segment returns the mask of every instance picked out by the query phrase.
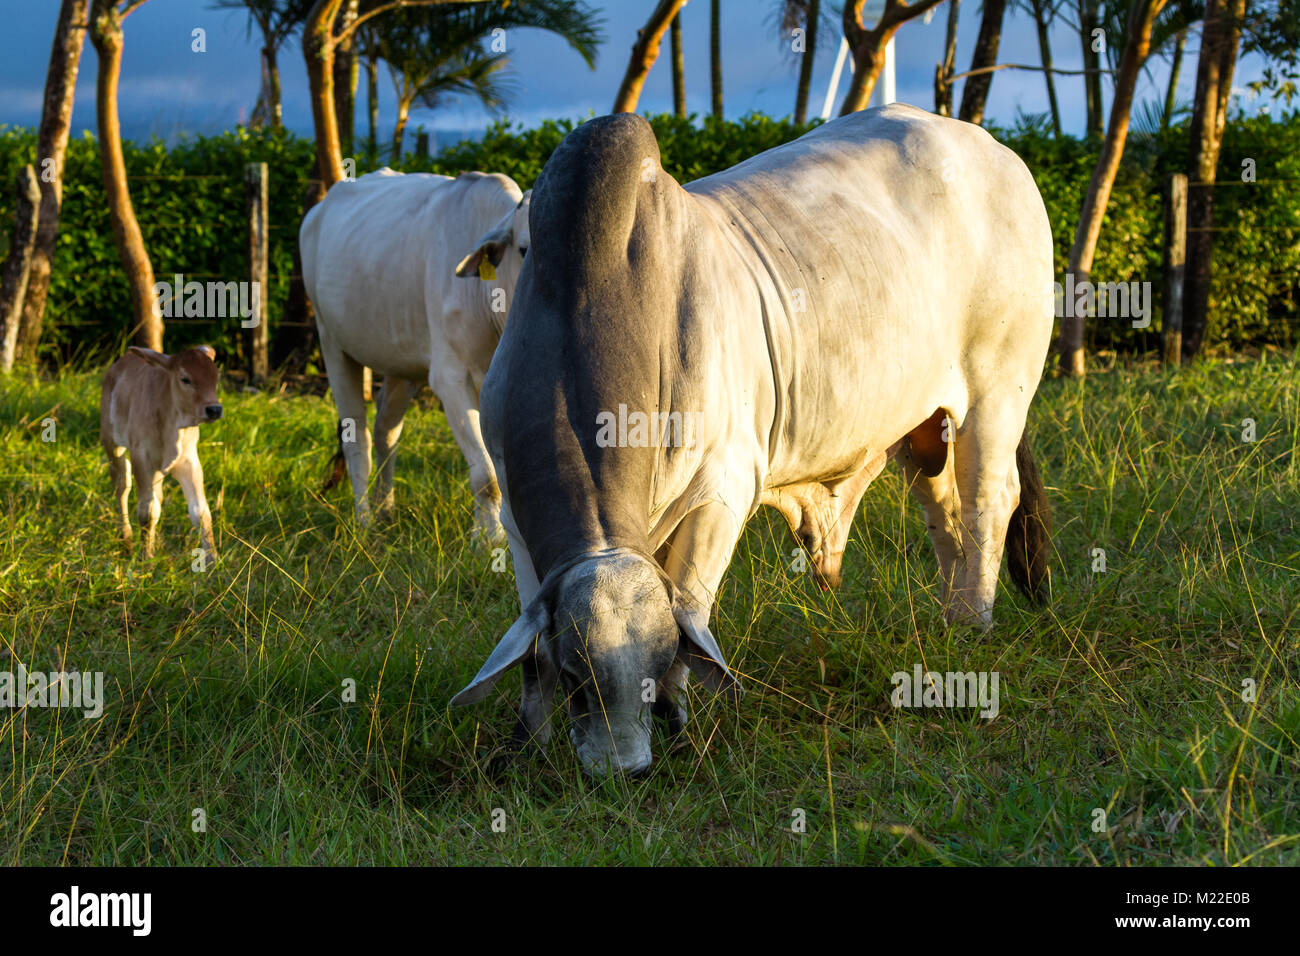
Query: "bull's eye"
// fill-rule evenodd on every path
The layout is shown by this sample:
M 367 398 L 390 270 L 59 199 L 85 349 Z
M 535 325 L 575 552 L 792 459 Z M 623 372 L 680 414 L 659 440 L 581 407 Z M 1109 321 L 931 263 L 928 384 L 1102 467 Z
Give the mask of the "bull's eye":
M 192 384 L 191 379 L 185 376 L 181 376 L 180 380 L 182 384 L 187 385 L 187 386 Z

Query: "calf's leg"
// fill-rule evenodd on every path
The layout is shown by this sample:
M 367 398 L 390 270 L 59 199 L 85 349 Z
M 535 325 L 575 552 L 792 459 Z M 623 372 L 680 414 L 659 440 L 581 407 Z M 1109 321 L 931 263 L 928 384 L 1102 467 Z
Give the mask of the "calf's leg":
M 144 541 L 144 553 L 146 558 L 153 557 L 156 549 L 157 537 L 157 527 L 161 513 L 162 489 L 163 474 L 141 459 L 133 455 L 132 460 L 132 468 L 138 490 L 137 517 L 142 526 Z
M 123 541 L 129 542 L 133 536 L 129 516 L 128 500 L 131 482 L 131 471 L 126 454 L 126 449 L 121 447 L 105 447 L 112 482 L 116 516 L 118 520 L 119 534 Z
M 174 466 L 172 473 L 181 486 L 187 502 L 189 516 L 192 524 L 199 532 L 205 567 L 215 558 L 215 550 L 210 509 L 205 496 L 202 465 L 195 449 L 190 449 Z

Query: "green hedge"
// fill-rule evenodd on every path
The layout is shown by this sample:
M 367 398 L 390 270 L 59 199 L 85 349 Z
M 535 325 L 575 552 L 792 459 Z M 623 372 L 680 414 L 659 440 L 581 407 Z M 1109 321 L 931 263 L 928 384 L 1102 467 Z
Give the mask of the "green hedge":
M 270 164 L 271 278 L 268 299 L 273 337 L 286 301 L 300 207 L 314 157 L 311 142 L 291 134 L 239 129 L 216 136 L 191 138 L 169 148 L 158 142 L 125 148 L 134 203 L 159 282 L 180 271 L 189 279 L 237 280 L 246 276 L 243 169 L 250 161 Z M 1300 274 L 1300 112 L 1275 120 L 1265 117 L 1232 120 L 1225 134 L 1216 200 L 1216 250 L 1209 345 L 1216 347 L 1295 343 Z M 94 141 L 88 134 L 69 145 L 63 212 L 42 352 L 51 361 L 96 360 L 121 349 L 130 313 L 129 294 L 112 241 Z M 1133 331 L 1127 319 L 1089 323 L 1090 346 L 1138 351 L 1155 348 L 1159 325 L 1163 185 L 1168 174 L 1186 167 L 1186 126 L 1155 136 L 1132 136 L 1103 228 L 1092 276 L 1095 282 L 1152 281 L 1157 312 L 1150 331 Z M 651 117 L 668 173 L 686 183 L 796 137 L 808 128 L 754 113 L 731 123 L 708 118 L 699 123 L 665 114 Z M 1053 227 L 1058 274 L 1062 274 L 1098 145 L 1069 138 L 1056 140 L 1031 128 L 992 131 L 1026 160 L 1042 191 Z M 554 147 L 577 124 L 560 119 L 527 130 L 504 122 L 493 125 L 481 141 L 460 143 L 433 159 L 407 156 L 399 168 L 452 174 L 471 169 L 504 172 L 529 189 Z M 232 354 L 238 351 L 238 320 L 170 320 L 168 346 L 208 340 Z M 22 164 L 35 160 L 35 131 L 0 127 L 0 171 L 9 185 Z M 1241 161 L 1253 157 L 1259 183 L 1241 184 Z M 7 185 L 0 197 L 2 222 L 12 222 L 12 190 Z M 8 243 L 10 229 L 0 229 L 0 253 Z M 362 171 L 382 164 L 362 159 Z

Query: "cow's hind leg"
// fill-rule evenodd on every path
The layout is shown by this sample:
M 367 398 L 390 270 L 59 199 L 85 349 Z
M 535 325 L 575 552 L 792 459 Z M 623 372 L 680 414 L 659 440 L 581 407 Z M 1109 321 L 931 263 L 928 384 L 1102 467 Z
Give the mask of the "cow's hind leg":
M 1020 487 L 1015 456 L 1016 448 L 1024 428 L 1024 409 L 992 395 L 970 410 L 957 436 L 954 451 L 956 479 L 961 506 L 962 547 L 965 557 L 965 575 L 958 582 L 954 595 L 957 616 L 987 628 L 991 625 L 998 578 L 1010 518 L 1019 501 Z
M 498 542 L 505 538 L 500 519 L 501 496 L 494 469 L 483 442 L 480 426 L 477 392 L 465 370 L 431 368 L 429 382 L 432 389 L 442 403 L 450 427 L 459 447 L 469 466 L 470 488 L 475 500 L 475 519 L 474 536 L 487 543 Z
M 353 489 L 356 516 L 359 524 L 366 525 L 370 517 L 367 493 L 371 463 L 371 437 L 366 420 L 366 406 L 363 390 L 363 369 L 361 365 L 322 337 L 321 348 L 340 421 L 340 441 Z
M 393 490 L 396 450 L 403 428 L 404 416 L 416 392 L 418 386 L 404 379 L 386 376 L 376 402 L 374 441 L 378 467 L 374 497 L 374 507 L 378 516 L 385 517 L 391 512 L 394 502 Z

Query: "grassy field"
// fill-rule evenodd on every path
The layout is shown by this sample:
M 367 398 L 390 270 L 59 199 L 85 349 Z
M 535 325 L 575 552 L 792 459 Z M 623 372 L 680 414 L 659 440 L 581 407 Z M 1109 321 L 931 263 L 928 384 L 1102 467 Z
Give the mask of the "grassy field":
M 98 444 L 97 376 L 0 382 L 0 669 L 104 671 L 106 706 L 99 720 L 57 709 L 0 710 L 0 864 L 452 863 L 1283 864 L 1300 864 L 1300 710 L 1297 607 L 1300 600 L 1300 366 L 1274 354 L 1267 361 L 1209 365 L 1176 374 L 1128 369 L 1042 385 L 1029 426 L 1057 522 L 1051 606 L 1034 610 L 1004 582 L 991 635 L 944 629 L 936 600 L 937 570 L 919 513 L 891 467 L 867 493 L 850 542 L 841 590 L 828 596 L 791 568 L 794 543 L 776 512 L 760 511 L 741 543 L 720 595 L 712 628 L 748 690 L 737 705 L 696 696 L 691 727 L 673 748 L 661 739 L 650 775 L 595 783 L 581 773 L 563 730 L 548 754 L 510 758 L 507 745 L 519 683 L 507 676 L 489 703 L 452 712 L 448 705 L 519 611 L 511 574 L 470 544 L 467 473 L 440 412 L 412 410 L 398 464 L 398 511 L 390 527 L 356 533 L 347 492 L 317 493 L 335 435 L 328 398 L 227 392 L 227 419 L 204 429 L 203 456 L 221 560 L 214 570 L 191 572 L 192 534 L 178 486 L 169 479 L 159 558 L 127 554 L 113 537 L 106 465 Z M 920 665 L 936 671 L 997 671 L 1001 713 L 990 721 L 967 709 L 892 709 L 890 675 Z M 42 420 L 53 417 L 56 441 L 42 441 Z M 1255 442 L 1241 440 L 1245 418 L 1255 421 Z M 1094 572 L 1095 548 L 1105 549 L 1106 572 Z

